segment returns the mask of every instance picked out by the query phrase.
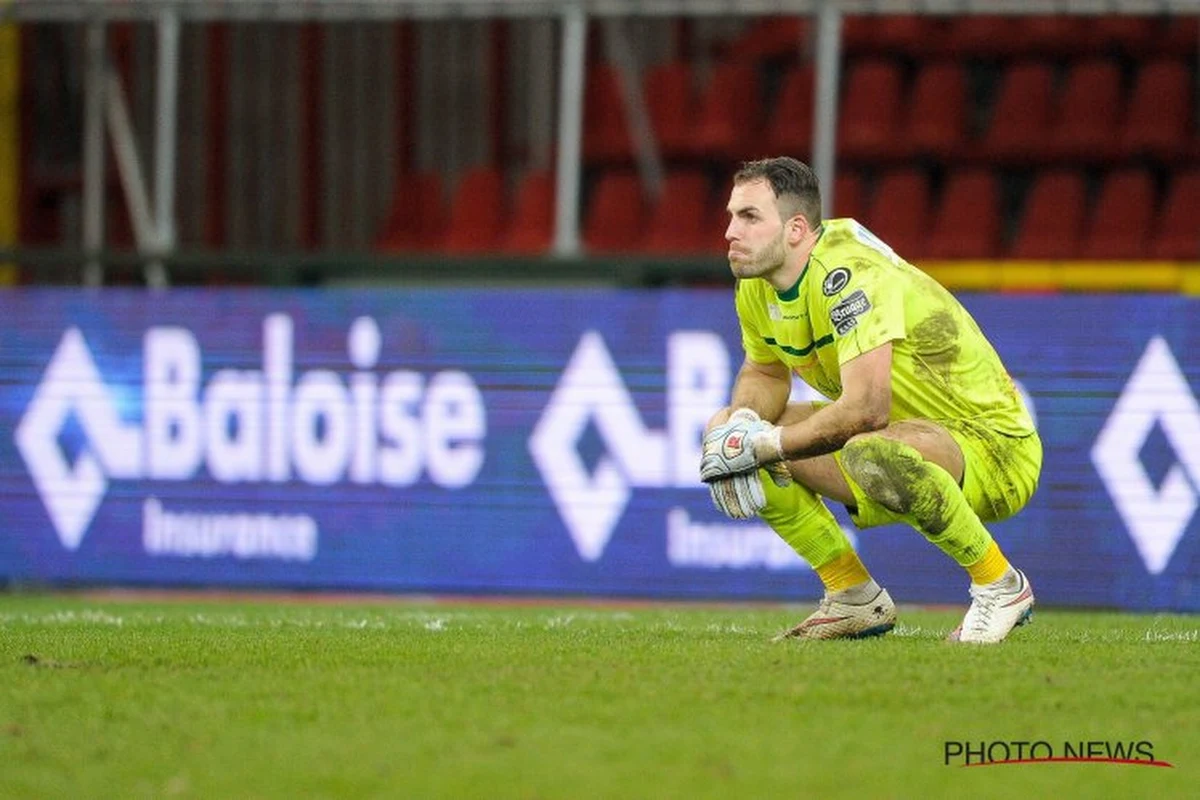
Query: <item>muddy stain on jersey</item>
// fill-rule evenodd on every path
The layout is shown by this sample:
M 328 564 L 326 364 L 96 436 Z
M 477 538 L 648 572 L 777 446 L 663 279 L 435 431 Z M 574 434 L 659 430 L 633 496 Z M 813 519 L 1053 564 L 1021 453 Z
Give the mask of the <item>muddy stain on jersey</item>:
M 819 244 L 822 248 L 831 248 L 844 244 L 854 237 L 851 230 L 843 228 L 832 229 L 825 227 L 820 237 Z
M 954 389 L 952 379 L 953 367 L 961 352 L 959 341 L 960 331 L 958 324 L 951 312 L 947 310 L 940 310 L 931 314 L 912 328 L 909 336 L 913 349 L 914 368 L 918 376 L 937 380 L 949 389 Z

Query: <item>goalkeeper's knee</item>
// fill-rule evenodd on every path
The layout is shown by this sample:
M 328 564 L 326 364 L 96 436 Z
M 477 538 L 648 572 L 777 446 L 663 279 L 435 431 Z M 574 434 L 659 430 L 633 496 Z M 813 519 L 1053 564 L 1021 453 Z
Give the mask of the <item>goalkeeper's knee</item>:
M 873 501 L 901 519 L 924 519 L 937 510 L 932 507 L 945 503 L 941 490 L 942 484 L 931 471 L 942 471 L 941 467 L 926 460 L 920 452 L 907 443 L 880 435 L 868 435 L 855 438 L 843 448 L 842 463 L 847 476 L 857 484 L 868 505 Z

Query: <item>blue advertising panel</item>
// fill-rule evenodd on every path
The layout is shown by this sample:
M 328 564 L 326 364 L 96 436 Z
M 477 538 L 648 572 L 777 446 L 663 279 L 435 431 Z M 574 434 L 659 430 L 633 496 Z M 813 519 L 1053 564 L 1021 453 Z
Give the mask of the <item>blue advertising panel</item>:
M 700 434 L 709 415 L 726 400 L 741 354 L 730 293 L 722 290 L 393 289 L 359 290 L 12 291 L 0 295 L 0 417 L 1 580 L 46 583 L 300 588 L 433 592 L 594 594 L 659 597 L 812 599 L 821 593 L 813 572 L 762 523 L 729 521 L 714 509 L 697 476 Z M 1200 611 L 1200 301 L 1176 296 L 963 296 L 963 300 L 999 350 L 1034 410 L 1047 452 L 1040 489 L 1027 510 L 992 529 L 1010 557 L 1031 575 L 1041 604 Z M 893 526 L 854 533 L 864 560 L 899 602 L 968 602 L 963 572 L 914 531 Z

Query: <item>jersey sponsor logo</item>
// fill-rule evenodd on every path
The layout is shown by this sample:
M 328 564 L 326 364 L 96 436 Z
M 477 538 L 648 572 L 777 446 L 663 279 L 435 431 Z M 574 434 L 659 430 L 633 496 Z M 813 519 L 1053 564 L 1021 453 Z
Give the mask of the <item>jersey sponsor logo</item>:
M 835 326 L 836 333 L 840 336 L 844 335 L 857 326 L 857 317 L 851 317 Z
M 848 285 L 851 275 L 850 269 L 844 267 L 837 267 L 826 276 L 822 284 L 822 291 L 825 296 L 833 296 L 839 293 Z
M 855 291 L 847 298 L 830 309 L 830 320 L 838 335 L 843 335 L 855 327 L 860 316 L 872 308 L 871 303 L 861 289 Z
M 769 319 L 774 322 L 791 321 L 807 319 L 807 314 L 802 312 L 790 313 L 786 313 L 779 305 L 772 303 L 768 303 L 767 310 Z

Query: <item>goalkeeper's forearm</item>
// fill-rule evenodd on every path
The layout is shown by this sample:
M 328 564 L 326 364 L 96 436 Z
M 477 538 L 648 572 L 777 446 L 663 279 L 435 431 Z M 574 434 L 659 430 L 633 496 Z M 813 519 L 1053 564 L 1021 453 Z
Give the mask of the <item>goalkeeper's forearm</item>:
M 781 417 L 786 407 L 791 391 L 791 374 L 784 364 L 757 364 L 748 360 L 743 363 L 735 380 L 731 395 L 730 410 L 745 408 L 753 410 L 763 419 L 769 422 L 775 422 Z M 718 424 L 727 420 L 715 420 Z
M 780 432 L 779 447 L 786 460 L 808 458 L 840 450 L 852 436 L 884 427 L 864 415 L 861 409 L 840 400 L 823 407 L 805 419 L 782 428 Z

